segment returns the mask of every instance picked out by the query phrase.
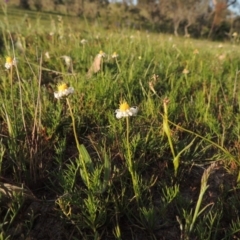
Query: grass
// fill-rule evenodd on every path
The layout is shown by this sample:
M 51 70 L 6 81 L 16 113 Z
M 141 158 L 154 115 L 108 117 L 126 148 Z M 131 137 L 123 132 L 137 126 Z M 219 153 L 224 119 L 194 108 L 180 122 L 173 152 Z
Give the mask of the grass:
M 0 239 L 54 239 L 58 238 L 69 239 L 225 239 L 240 238 L 239 203 L 239 117 L 239 48 L 236 44 L 210 42 L 203 40 L 176 38 L 170 36 L 123 29 L 104 30 L 100 25 L 84 22 L 74 26 L 65 17 L 51 16 L 42 24 L 41 16 L 30 18 L 27 24 L 21 15 L 15 20 L 5 11 L 5 21 L 1 21 L 1 35 L 3 44 L 0 61 L 1 134 L 0 149 L 0 217 Z M 116 119 L 115 111 L 124 99 L 130 106 L 137 106 L 139 110 L 137 116 Z M 103 59 L 100 71 L 87 78 L 87 72 L 100 49 L 108 55 Z M 53 97 L 60 83 L 65 83 L 74 88 L 75 92 L 66 98 L 58 99 Z M 16 57 L 18 64 L 7 70 L 4 66 L 6 56 Z M 67 67 L 62 55 L 70 56 L 72 60 L 72 69 Z M 119 55 L 117 59 L 110 58 L 114 51 Z M 81 39 L 87 39 L 86 45 L 81 43 Z M 45 57 L 48 51 L 50 58 Z

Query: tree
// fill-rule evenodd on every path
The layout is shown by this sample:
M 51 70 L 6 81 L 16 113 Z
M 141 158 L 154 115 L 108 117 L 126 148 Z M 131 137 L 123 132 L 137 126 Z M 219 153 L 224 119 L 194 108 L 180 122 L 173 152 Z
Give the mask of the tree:
M 214 30 L 215 32 L 216 30 L 225 19 L 226 17 L 227 12 L 227 8 L 231 6 L 232 5 L 236 4 L 237 0 L 224 0 L 226 1 L 220 0 L 212 0 L 213 11 L 212 14 L 214 15 L 212 23 L 210 32 L 209 33 L 208 37 L 212 37 L 211 36 Z
M 207 11 L 209 4 L 209 0 L 160 0 L 160 3 L 159 3 L 161 14 L 165 16 L 173 21 L 174 30 L 174 34 L 178 37 L 178 30 L 181 23 L 185 22 L 184 32 L 187 37 L 189 35 L 188 30 L 189 27 L 196 22 L 197 18 Z

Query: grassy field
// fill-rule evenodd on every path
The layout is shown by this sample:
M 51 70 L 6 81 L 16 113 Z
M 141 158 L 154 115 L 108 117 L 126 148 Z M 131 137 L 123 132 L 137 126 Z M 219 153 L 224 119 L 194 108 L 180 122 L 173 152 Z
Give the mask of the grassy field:
M 240 109 L 239 61 L 240 51 L 237 42 L 220 43 L 146 32 L 117 28 L 106 31 L 98 21 L 91 22 L 55 15 L 27 12 L 3 9 L 1 17 L 0 80 L 0 239 L 37 239 L 112 239 L 159 240 L 194 239 L 199 240 L 240 239 L 239 197 Z

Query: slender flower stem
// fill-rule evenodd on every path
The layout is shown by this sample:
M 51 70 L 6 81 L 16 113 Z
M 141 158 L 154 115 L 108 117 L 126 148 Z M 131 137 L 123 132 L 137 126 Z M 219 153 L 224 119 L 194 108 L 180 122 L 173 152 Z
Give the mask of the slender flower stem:
M 126 117 L 126 125 L 127 131 L 126 135 L 127 145 L 128 159 L 128 164 L 132 172 L 133 169 L 132 168 L 131 154 L 130 149 L 129 134 L 130 131 L 129 126 L 129 119 L 130 118 Z
M 10 76 L 11 90 L 11 97 L 13 94 L 13 66 L 11 66 L 10 69 Z
M 137 175 L 135 171 L 134 166 L 132 161 L 130 145 L 129 137 L 130 131 L 129 117 L 126 117 L 126 126 L 127 130 L 126 134 L 127 148 L 127 154 L 128 152 L 127 158 L 127 162 L 129 171 L 131 175 L 133 187 L 135 196 L 137 200 L 138 203 L 139 199 L 139 188 L 138 184 Z
M 13 95 L 14 97 L 13 90 L 13 66 L 10 67 L 9 79 L 10 77 L 11 89 L 11 102 L 14 116 L 14 120 L 15 120 L 17 119 L 16 114 L 14 103 L 14 99 Z M 16 129 L 14 126 L 14 134 L 16 134 Z
M 66 98 L 66 99 L 69 109 L 72 120 L 73 128 L 74 135 L 77 146 L 78 150 L 79 149 L 80 143 L 79 143 L 76 131 L 75 119 L 74 118 L 73 112 L 71 107 L 70 102 L 68 98 Z
M 11 89 L 11 96 L 12 106 L 14 110 L 16 108 L 14 108 L 13 93 L 13 66 L 11 66 L 10 68 L 9 79 L 10 77 Z M 15 114 L 15 111 L 14 112 Z
M 77 147 L 79 154 L 83 169 L 84 173 L 86 177 L 87 185 L 88 189 L 90 188 L 90 184 L 87 170 L 85 163 L 83 159 L 83 157 L 81 153 L 80 143 L 79 142 L 76 130 L 75 120 L 71 106 L 70 102 L 68 98 L 66 98 L 66 99 L 69 109 L 72 120 L 73 128 L 74 135 Z

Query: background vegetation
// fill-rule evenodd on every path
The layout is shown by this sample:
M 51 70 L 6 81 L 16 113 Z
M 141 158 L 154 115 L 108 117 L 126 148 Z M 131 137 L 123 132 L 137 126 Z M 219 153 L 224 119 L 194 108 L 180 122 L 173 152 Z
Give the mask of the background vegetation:
M 216 40 L 231 39 L 233 33 L 239 31 L 239 4 L 238 0 L 150 0 L 125 0 L 121 1 L 97 0 L 57 0 L 53 1 L 41 0 L 8 0 L 7 5 L 36 11 L 55 12 L 75 16 L 82 18 L 95 19 L 101 20 L 106 28 L 125 27 L 165 33 L 174 33 L 176 36 L 180 34 L 187 37 L 202 38 L 208 38 Z
M 240 151 L 239 136 L 240 101 L 239 96 L 239 48 L 237 35 L 229 42 L 213 42 L 158 33 L 136 30 L 133 25 L 110 27 L 113 21 L 106 21 L 100 18 L 91 19 L 22 10 L 10 7 L 2 3 L 0 65 L 0 203 L 0 239 L 188 239 L 240 239 L 239 198 L 239 155 Z M 139 110 L 137 116 L 117 119 L 114 112 L 124 100 L 131 106 L 137 106 Z M 74 88 L 74 93 L 66 98 L 57 99 L 53 96 L 62 82 Z M 101 51 L 106 52 L 105 57 L 101 58 L 99 71 L 92 70 L 95 57 Z M 8 69 L 4 67 L 7 57 L 16 58 L 16 64 Z M 119 56 L 112 58 L 114 51 Z

